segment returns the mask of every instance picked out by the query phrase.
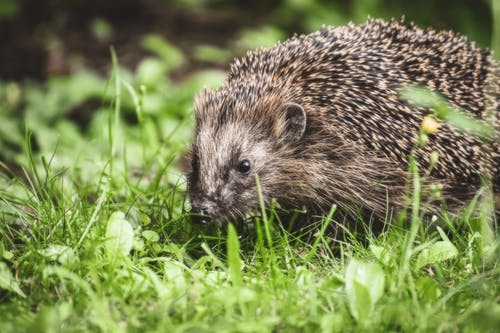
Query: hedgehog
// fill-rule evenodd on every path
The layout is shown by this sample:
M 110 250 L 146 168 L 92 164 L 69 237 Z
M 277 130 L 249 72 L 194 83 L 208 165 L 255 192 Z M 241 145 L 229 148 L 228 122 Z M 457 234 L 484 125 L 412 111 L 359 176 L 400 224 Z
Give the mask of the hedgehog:
M 447 99 L 453 108 L 464 110 L 472 117 L 483 118 L 490 109 L 489 121 L 498 129 L 499 64 L 494 60 L 490 51 L 478 48 L 464 37 L 449 31 L 424 30 L 400 20 L 370 19 L 359 26 L 352 23 L 339 27 L 324 27 L 308 35 L 297 35 L 272 47 L 251 51 L 231 65 L 226 80 L 219 89 L 201 91 L 195 98 L 195 131 L 190 153 L 191 169 L 187 175 L 189 197 L 195 222 L 244 220 L 249 212 L 258 212 L 262 201 L 266 207 L 274 206 L 284 213 L 300 210 L 315 215 L 325 215 L 335 205 L 339 215 L 356 218 L 359 214 L 382 217 L 393 214 L 403 207 L 408 180 L 408 156 L 414 152 L 423 118 L 433 112 L 429 108 L 413 105 L 401 96 L 401 86 L 423 86 Z M 419 168 L 428 168 L 431 152 L 437 152 L 439 157 L 429 174 L 429 182 L 442 185 L 445 204 L 450 208 L 463 206 L 480 188 L 484 174 L 492 178 L 496 194 L 500 190 L 498 169 L 500 152 L 497 139 L 491 140 L 486 144 L 484 139 L 459 131 L 449 124 L 443 122 L 418 154 Z

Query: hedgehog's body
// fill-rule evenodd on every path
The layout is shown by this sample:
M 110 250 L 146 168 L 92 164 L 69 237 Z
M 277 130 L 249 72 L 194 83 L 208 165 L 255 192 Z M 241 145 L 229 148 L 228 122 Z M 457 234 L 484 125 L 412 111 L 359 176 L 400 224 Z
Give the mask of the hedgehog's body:
M 202 93 L 196 100 L 196 125 L 192 161 L 193 169 L 189 176 L 189 192 L 193 207 L 217 219 L 240 216 L 250 209 L 259 208 L 255 176 L 259 177 L 265 202 L 275 198 L 280 206 L 287 209 L 304 207 L 314 213 L 326 213 L 334 203 L 345 213 L 355 213 L 357 208 L 383 215 L 387 207 L 399 206 L 403 199 L 408 156 L 417 139 L 422 117 L 430 112 L 401 100 L 398 91 L 404 85 L 422 85 L 443 95 L 453 104 L 478 117 L 483 117 L 487 106 L 489 88 L 498 102 L 498 68 L 489 54 L 476 48 L 464 38 L 448 32 L 425 31 L 393 21 L 389 23 L 373 20 L 363 25 L 323 29 L 312 34 L 293 38 L 271 48 L 248 53 L 244 58 L 235 62 L 224 85 L 219 89 Z M 479 138 L 461 133 L 447 124 L 443 124 L 420 155 L 421 166 L 425 167 L 431 151 L 439 152 L 439 159 L 431 174 L 433 180 L 444 184 L 449 202 L 460 203 L 472 196 L 480 186 L 480 174 L 492 174 L 498 187 L 499 143 L 493 143 L 493 149 L 483 149 L 483 144 Z M 499 125 L 497 105 L 489 120 Z

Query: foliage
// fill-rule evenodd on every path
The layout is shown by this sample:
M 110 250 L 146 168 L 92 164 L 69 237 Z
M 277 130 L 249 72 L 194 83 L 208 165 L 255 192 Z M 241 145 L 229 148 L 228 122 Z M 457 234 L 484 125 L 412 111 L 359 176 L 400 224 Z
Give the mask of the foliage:
M 191 137 L 193 95 L 203 87 L 220 85 L 225 75 L 215 70 L 198 72 L 180 81 L 173 81 L 171 73 L 187 62 L 184 54 L 157 34 L 144 37 L 142 46 L 151 53 L 132 70 L 120 67 L 113 51 L 111 79 L 105 80 L 89 70 L 51 78 L 46 82 L 0 82 L 0 177 L 0 332 L 66 332 L 81 331 L 128 332 L 158 331 L 165 332 L 389 332 L 425 332 L 434 331 L 495 332 L 500 325 L 498 236 L 479 212 L 485 211 L 478 196 L 460 216 L 445 212 L 429 220 L 423 213 L 427 203 L 421 199 L 419 188 L 426 178 L 426 170 L 418 170 L 416 160 L 410 163 L 413 173 L 410 200 L 413 212 L 406 224 L 396 220 L 389 230 L 375 237 L 368 229 L 363 243 L 357 235 L 347 231 L 343 239 L 331 240 L 326 232 L 331 225 L 342 223 L 333 208 L 328 216 L 314 220 L 314 230 L 290 234 L 272 211 L 263 213 L 253 226 L 229 225 L 222 227 L 193 225 L 184 209 L 186 199 L 182 157 Z M 343 8 L 341 3 L 293 0 L 275 10 L 272 14 L 291 18 L 280 22 L 286 27 L 303 10 L 306 24 L 313 27 L 327 16 L 340 22 L 347 17 L 331 8 Z M 406 93 L 416 101 L 435 109 L 439 121 L 450 121 L 467 129 L 471 125 L 439 98 L 415 88 Z M 198 58 L 215 63 L 231 52 L 209 46 L 198 48 Z M 283 37 L 281 28 L 270 26 L 257 29 L 263 35 L 257 43 L 267 43 Z M 241 33 L 236 49 L 250 47 L 257 39 L 250 30 Z M 380 1 L 356 1 L 358 16 L 369 8 L 376 8 Z M 473 121 L 475 133 L 489 135 L 489 126 Z M 95 32 L 106 39 L 107 27 L 96 21 Z M 182 1 L 187 5 L 206 1 Z

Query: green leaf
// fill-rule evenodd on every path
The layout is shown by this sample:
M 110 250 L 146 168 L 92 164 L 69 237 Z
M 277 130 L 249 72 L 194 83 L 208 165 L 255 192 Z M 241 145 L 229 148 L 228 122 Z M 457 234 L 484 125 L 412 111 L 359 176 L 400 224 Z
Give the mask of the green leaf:
M 65 264 L 72 263 L 78 261 L 78 257 L 73 249 L 63 245 L 54 244 L 50 244 L 47 248 L 39 250 L 39 253 L 48 259 L 53 261 L 57 261 L 61 264 Z
M 184 56 L 182 52 L 162 37 L 163 36 L 156 35 L 149 35 L 143 39 L 143 47 L 148 50 L 157 54 L 162 60 L 167 70 L 170 70 L 180 66 L 184 63 Z
M 126 220 L 123 212 L 118 211 L 113 213 L 109 218 L 105 235 L 107 239 L 106 244 L 106 250 L 109 255 L 116 256 L 127 256 L 131 250 L 134 238 L 134 234 L 133 229 L 130 223 Z
M 11 259 L 15 256 L 14 255 L 12 252 L 5 250 L 2 253 L 2 257 L 7 260 L 13 260 Z
M 218 63 L 228 61 L 231 56 L 230 52 L 226 50 L 218 48 L 214 46 L 210 45 L 200 45 L 195 47 L 194 52 L 194 56 L 197 60 L 209 62 Z
M 240 254 L 240 245 L 236 231 L 233 225 L 229 223 L 228 227 L 227 246 L 227 254 L 229 270 L 230 275 L 234 285 L 241 285 L 242 281 L 242 270 Z
M 2 262 L 0 262 L 0 288 L 9 291 L 13 292 L 23 297 L 27 297 L 24 293 L 20 288 L 17 282 L 13 276 L 10 270 L 6 264 Z
M 107 21 L 101 18 L 94 18 L 90 23 L 90 28 L 91 32 L 96 39 L 100 41 L 106 41 L 110 39 L 112 37 L 113 33 L 113 29 L 110 23 Z
M 371 314 L 373 310 L 372 303 L 372 299 L 369 291 L 366 285 L 362 284 L 357 281 L 352 281 L 351 287 L 348 296 L 349 306 L 352 314 L 354 318 L 358 321 L 366 321 Z
M 372 253 L 383 265 L 387 266 L 389 265 L 391 261 L 390 250 L 387 249 L 381 246 L 377 246 L 372 244 L 369 247 Z
M 152 230 L 146 230 L 142 232 L 142 236 L 149 242 L 157 242 L 159 241 L 159 237 L 158 233 Z
M 415 286 L 419 297 L 424 300 L 432 303 L 436 301 L 441 295 L 441 293 L 435 280 L 427 276 L 423 276 L 416 281 Z
M 421 251 L 416 260 L 415 269 L 417 270 L 427 265 L 437 263 L 456 257 L 458 253 L 458 251 L 452 243 L 448 241 L 438 241 Z
M 167 66 L 159 59 L 150 57 L 144 59 L 138 64 L 136 73 L 138 82 L 147 86 L 152 87 L 156 86 L 166 78 Z
M 345 278 L 345 289 L 348 300 L 348 304 L 352 315 L 356 320 L 361 321 L 367 320 L 373 311 L 376 302 L 380 299 L 383 294 L 384 288 L 385 274 L 378 264 L 374 263 L 364 263 L 353 259 L 348 265 Z

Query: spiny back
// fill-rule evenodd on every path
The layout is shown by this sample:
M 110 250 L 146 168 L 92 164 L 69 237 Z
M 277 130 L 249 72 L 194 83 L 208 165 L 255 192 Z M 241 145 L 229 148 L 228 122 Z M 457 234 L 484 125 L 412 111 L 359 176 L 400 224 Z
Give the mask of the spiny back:
M 324 27 L 313 34 L 296 36 L 271 48 L 251 51 L 232 65 L 227 80 L 227 86 L 237 81 L 245 81 L 253 78 L 263 80 L 264 85 L 269 80 L 274 80 L 282 83 L 299 84 L 296 88 L 316 95 L 322 92 L 314 90 L 315 82 L 323 86 L 325 81 L 335 83 L 352 83 L 350 87 L 363 89 L 375 86 L 384 89 L 393 84 L 422 84 L 438 91 L 457 105 L 479 116 L 485 108 L 484 87 L 491 64 L 490 51 L 476 48 L 473 42 L 469 42 L 466 38 L 448 31 L 422 30 L 412 25 L 408 26 L 399 21 L 370 20 L 362 25 L 349 24 L 341 27 Z M 300 85 L 311 85 L 309 89 Z
M 431 111 L 409 105 L 400 99 L 399 90 L 402 86 L 421 85 L 438 92 L 448 99 L 452 105 L 462 108 L 477 117 L 483 117 L 486 109 L 488 84 L 493 85 L 497 95 L 499 87 L 498 66 L 492 59 L 488 50 L 481 50 L 465 38 L 448 31 L 423 30 L 411 25 L 407 26 L 399 21 L 370 20 L 362 25 L 349 24 L 338 28 L 327 27 L 308 35 L 296 36 L 271 48 L 252 51 L 232 65 L 226 83 L 221 89 L 231 93 L 234 87 L 257 86 L 256 90 L 281 89 L 281 94 L 304 106 L 309 113 L 327 113 L 318 115 L 345 132 L 348 138 L 363 143 L 371 149 L 384 152 L 386 156 L 400 163 L 405 161 L 415 143 L 422 116 Z M 491 155 L 482 150 L 479 138 L 459 133 L 448 125 L 444 125 L 423 154 L 424 160 L 429 158 L 431 150 L 437 150 L 441 158 L 439 168 L 434 172 L 438 178 L 448 178 L 464 184 L 478 183 L 483 164 L 491 165 L 494 170 L 486 170 L 490 175 L 498 174 L 499 158 L 498 144 Z M 498 104 L 489 120 L 499 129 Z M 240 99 L 249 97 L 237 93 L 233 98 Z

